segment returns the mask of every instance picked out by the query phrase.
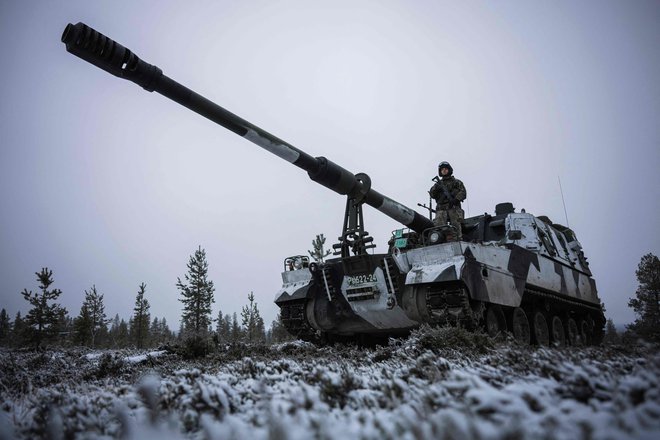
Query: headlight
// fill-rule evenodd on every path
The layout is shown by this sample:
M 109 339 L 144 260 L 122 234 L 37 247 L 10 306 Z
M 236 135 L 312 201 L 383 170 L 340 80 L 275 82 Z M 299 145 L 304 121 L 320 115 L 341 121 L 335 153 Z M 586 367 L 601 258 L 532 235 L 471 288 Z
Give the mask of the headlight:
M 431 244 L 436 243 L 440 240 L 441 236 L 440 232 L 438 231 L 433 231 L 429 236 L 429 240 Z
M 302 259 L 298 258 L 297 257 L 294 261 L 294 267 L 296 270 L 301 269 L 302 269 L 303 266 Z

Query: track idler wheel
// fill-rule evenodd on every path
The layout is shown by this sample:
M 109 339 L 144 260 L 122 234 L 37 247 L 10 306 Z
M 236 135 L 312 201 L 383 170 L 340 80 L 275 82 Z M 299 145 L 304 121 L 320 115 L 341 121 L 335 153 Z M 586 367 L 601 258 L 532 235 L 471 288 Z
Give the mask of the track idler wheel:
M 580 322 L 580 335 L 582 339 L 583 345 L 591 345 L 593 338 L 593 323 L 583 318 Z
M 524 345 L 530 344 L 530 327 L 528 319 L 526 314 L 522 308 L 517 307 L 513 310 L 512 317 L 512 330 L 515 340 Z
M 548 327 L 546 318 L 544 314 L 540 310 L 536 310 L 533 314 L 532 321 L 532 325 L 534 340 L 536 344 L 545 346 L 549 345 L 550 340 Z
M 557 315 L 553 315 L 551 323 L 551 338 L 554 345 L 562 347 L 566 345 L 566 340 L 564 328 L 562 321 Z
M 490 305 L 487 310 L 485 320 L 485 325 L 487 333 L 490 337 L 495 337 L 500 334 L 504 333 L 507 329 L 505 316 L 503 310 L 497 305 Z

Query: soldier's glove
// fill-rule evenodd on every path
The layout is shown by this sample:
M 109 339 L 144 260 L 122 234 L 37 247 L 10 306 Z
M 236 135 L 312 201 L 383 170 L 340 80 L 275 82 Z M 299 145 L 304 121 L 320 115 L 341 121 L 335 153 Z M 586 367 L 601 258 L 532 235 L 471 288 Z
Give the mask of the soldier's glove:
M 450 207 L 453 208 L 460 206 L 460 201 L 454 197 L 453 196 L 450 200 Z

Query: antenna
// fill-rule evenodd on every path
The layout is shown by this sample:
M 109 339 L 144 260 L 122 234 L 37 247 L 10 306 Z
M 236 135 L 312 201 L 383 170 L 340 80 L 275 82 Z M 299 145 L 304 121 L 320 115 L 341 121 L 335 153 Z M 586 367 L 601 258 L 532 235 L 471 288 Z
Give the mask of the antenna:
M 565 202 L 560 178 L 558 175 L 558 180 L 560 188 L 560 192 L 561 194 L 564 211 L 566 220 L 566 226 L 570 228 Z

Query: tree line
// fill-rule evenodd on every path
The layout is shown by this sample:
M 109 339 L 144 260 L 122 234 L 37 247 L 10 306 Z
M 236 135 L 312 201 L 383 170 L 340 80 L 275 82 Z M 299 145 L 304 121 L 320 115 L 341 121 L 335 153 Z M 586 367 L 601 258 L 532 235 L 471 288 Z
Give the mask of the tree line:
M 132 315 L 127 322 L 116 315 L 112 320 L 106 317 L 103 296 L 94 285 L 86 292 L 78 317 L 71 318 L 65 308 L 57 302 L 62 290 L 53 287 L 53 273 L 47 267 L 36 273 L 39 290 L 35 292 L 25 289 L 20 293 L 32 308 L 24 317 L 18 311 L 13 322 L 4 308 L 0 311 L 0 345 L 16 347 L 43 347 L 51 345 L 68 346 L 75 345 L 95 348 L 154 347 L 166 344 L 179 344 L 187 355 L 194 356 L 204 355 L 226 344 L 280 342 L 291 338 L 283 325 L 279 315 L 267 331 L 252 292 L 247 295 L 248 302 L 242 309 L 240 316 L 218 313 L 216 319 L 211 316 L 215 289 L 213 281 L 208 279 L 208 264 L 205 251 L 200 246 L 190 257 L 183 279 L 177 278 L 176 286 L 180 293 L 183 306 L 180 327 L 177 335 L 170 329 L 165 318 L 151 318 L 145 283 L 139 284 Z M 621 335 L 610 318 L 606 321 L 605 343 L 619 343 L 631 338 L 641 338 L 654 342 L 660 342 L 660 261 L 656 255 L 650 253 L 642 257 L 636 272 L 639 285 L 634 297 L 629 300 L 628 306 L 634 310 L 636 318 Z M 313 243 L 314 251 L 310 256 L 321 261 L 327 254 L 323 249 L 324 236 L 320 235 Z
M 13 347 L 82 346 L 94 348 L 146 348 L 180 344 L 192 356 L 203 355 L 224 344 L 241 343 L 263 343 L 291 339 L 278 317 L 267 331 L 252 292 L 247 295 L 248 304 L 244 306 L 240 314 L 240 322 L 237 314 L 225 315 L 220 311 L 214 320 L 211 316 L 211 306 L 214 301 L 214 284 L 208 277 L 208 265 L 205 252 L 200 246 L 190 258 L 183 280 L 179 277 L 176 284 L 183 307 L 178 334 L 171 330 L 165 318 L 151 317 L 145 282 L 139 285 L 132 314 L 127 321 L 117 315 L 109 319 L 105 313 L 104 298 L 94 285 L 84 292 L 85 296 L 78 315 L 74 318 L 58 301 L 62 290 L 53 287 L 53 272 L 46 267 L 35 273 L 38 284 L 37 292 L 25 289 L 20 293 L 31 307 L 25 316 L 18 312 L 13 321 L 5 309 L 0 310 L 0 345 Z

